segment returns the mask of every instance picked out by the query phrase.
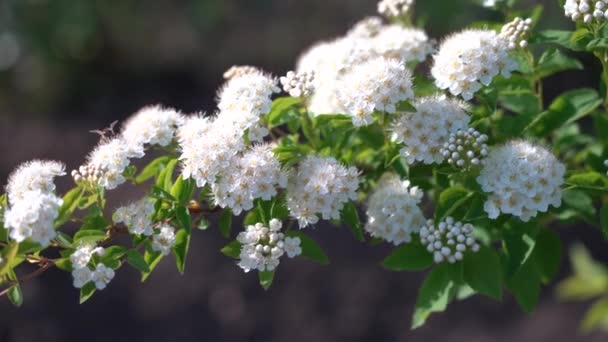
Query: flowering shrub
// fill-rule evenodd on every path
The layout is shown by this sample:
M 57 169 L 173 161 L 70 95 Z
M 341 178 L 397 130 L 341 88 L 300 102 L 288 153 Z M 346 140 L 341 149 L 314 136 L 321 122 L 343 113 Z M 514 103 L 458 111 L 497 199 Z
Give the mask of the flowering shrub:
M 105 129 L 98 145 L 71 175 L 76 186 L 60 197 L 53 181 L 67 174 L 64 164 L 54 161 L 30 161 L 18 167 L 9 178 L 5 194 L 0 197 L 1 293 L 17 305 L 22 304 L 21 285 L 54 267 L 70 274 L 83 302 L 108 286 L 124 266 L 136 268 L 144 282 L 163 258 L 172 254 L 179 271 L 184 273 L 192 234 L 201 234 L 214 225 L 230 241 L 221 251 L 245 272 L 256 272 L 262 286 L 268 290 L 278 269 L 290 266 L 287 258 L 304 257 L 325 265 L 329 259 L 321 245 L 306 234 L 321 221 L 349 226 L 354 238 L 372 247 L 385 242 L 394 248 L 381 265 L 394 271 L 429 271 L 418 295 L 412 326 L 421 326 L 431 313 L 444 310 L 450 302 L 478 294 L 500 300 L 508 290 L 526 312 L 535 308 L 541 288 L 558 273 L 562 250 L 560 239 L 553 229 L 556 225 L 583 222 L 600 227 L 608 238 L 608 179 L 605 174 L 608 155 L 608 46 L 607 5 L 602 1 L 565 1 L 564 14 L 576 23 L 576 31 L 534 30 L 542 10 L 515 11 L 515 0 L 482 2 L 503 15 L 504 22 L 476 24 L 436 41 L 414 25 L 414 0 L 381 0 L 377 10 L 385 18 L 367 17 L 336 39 L 318 43 L 300 55 L 294 70 L 279 78 L 252 66 L 233 66 L 224 75 L 226 81 L 219 92 L 216 114 L 187 114 L 160 106 L 143 107 L 118 129 Z M 561 71 L 584 68 L 571 54 L 570 50 L 592 53 L 604 67 L 598 89 L 569 89 L 547 104 L 542 92 L 543 79 Z M 146 188 L 143 198 L 123 206 L 106 202 L 106 194 L 118 187 Z M 18 277 L 15 270 L 27 262 L 36 266 L 35 272 Z M 233 233 L 233 216 L 242 216 L 244 227 Z M 147 164 L 137 161 L 151 155 Z M 600 313 L 608 317 L 608 305 Z

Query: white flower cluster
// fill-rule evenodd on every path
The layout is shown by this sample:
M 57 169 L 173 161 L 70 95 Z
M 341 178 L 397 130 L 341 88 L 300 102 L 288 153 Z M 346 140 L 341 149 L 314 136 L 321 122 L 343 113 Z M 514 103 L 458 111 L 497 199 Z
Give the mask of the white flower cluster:
M 432 220 L 428 220 L 426 225 L 420 229 L 420 238 L 421 242 L 433 256 L 436 263 L 440 263 L 444 261 L 452 263 L 462 260 L 466 251 L 478 252 L 480 246 L 475 240 L 473 235 L 474 231 L 473 225 L 456 221 L 451 217 L 448 217 L 436 226 Z
M 532 20 L 531 18 L 523 19 L 517 16 L 514 20 L 504 25 L 501 30 L 500 35 L 504 39 L 508 41 L 508 45 L 509 49 L 514 49 L 519 46 L 519 47 L 523 48 L 527 47 L 528 43 L 526 39 L 531 29 Z
M 260 141 L 268 132 L 260 122 L 260 116 L 266 114 L 270 111 L 272 103 L 272 95 L 281 91 L 277 84 L 277 80 L 261 72 L 249 73 L 229 79 L 219 92 L 218 97 L 218 107 L 220 111 L 218 118 L 222 124 L 229 127 L 225 128 L 240 131 L 242 135 L 246 130 L 250 130 L 249 135 L 249 141 Z M 252 134 L 251 130 L 262 132 Z
M 243 154 L 234 158 L 230 166 L 221 174 L 217 183 L 212 183 L 212 190 L 216 204 L 223 208 L 229 207 L 235 215 L 239 215 L 243 210 L 249 210 L 253 208 L 253 201 L 259 198 L 265 200 L 269 200 L 277 194 L 277 187 L 284 188 L 287 186 L 287 175 L 282 171 L 280 163 L 272 150 L 273 146 L 268 144 L 257 145 Z
M 415 112 L 405 112 L 399 115 L 392 123 L 390 129 L 392 131 L 391 138 L 394 142 L 405 146 L 399 151 L 409 164 L 420 161 L 426 164 L 441 163 L 444 159 L 441 149 L 448 140 L 451 133 L 467 129 L 470 119 L 464 108 L 464 104 L 458 100 L 441 96 L 419 98 L 414 102 Z
M 283 86 L 283 90 L 291 96 L 294 97 L 309 97 L 313 93 L 314 89 L 314 71 L 307 71 L 296 73 L 294 71 L 290 71 L 284 76 L 280 77 L 280 82 Z
M 183 122 L 184 118 L 180 113 L 173 109 L 163 107 L 159 105 L 144 107 L 127 120 L 121 134 L 132 155 L 139 155 L 143 156 L 145 144 L 162 146 L 163 147 L 169 145 L 173 139 L 176 130 Z
M 418 232 L 420 228 L 425 222 L 424 216 L 419 206 L 423 196 L 422 190 L 417 187 L 411 187 L 409 181 L 400 179 L 396 174 L 385 174 L 380 180 L 376 189 L 369 199 L 367 213 L 368 218 L 365 229 L 371 236 L 381 238 L 395 245 L 406 243 L 411 241 L 411 235 Z
M 382 18 L 375 16 L 370 16 L 372 17 L 367 17 L 359 21 L 347 32 L 347 36 L 359 38 L 369 38 L 373 37 L 379 33 L 383 26 L 383 22 Z
M 299 237 L 287 237 L 281 232 L 282 222 L 276 219 L 271 219 L 267 228 L 263 223 L 248 226 L 245 231 L 241 232 L 237 237 L 237 241 L 242 245 L 240 253 L 240 260 L 238 264 L 246 273 L 251 270 L 268 271 L 273 271 L 279 264 L 280 257 L 286 254 L 292 259 L 302 253 L 301 242 Z
M 389 58 L 394 58 L 406 62 L 415 61 L 420 62 L 424 61 L 429 54 L 433 53 L 434 49 L 434 41 L 430 41 L 425 32 L 416 28 L 404 27 L 400 25 L 388 25 L 383 27 L 373 39 L 374 51 L 379 55 Z
M 204 118 L 200 116 L 195 116 L 187 119 L 185 124 L 178 129 L 178 139 L 181 151 L 180 160 L 182 164 L 182 175 L 184 179 L 194 179 L 198 187 L 203 187 L 207 184 L 211 184 L 215 183 L 217 177 L 220 172 L 232 164 L 232 160 L 244 147 L 244 142 L 241 136 L 241 132 L 233 129 L 232 125 L 224 125 L 218 118 L 210 119 Z
M 166 223 L 162 223 L 159 228 L 160 230 L 158 234 L 154 234 L 152 240 L 152 250 L 160 252 L 164 255 L 168 255 L 175 244 L 176 240 L 175 231 L 174 227 Z
M 127 206 L 120 207 L 115 211 L 114 218 L 114 223 L 122 223 L 129 228 L 128 229 L 131 234 L 143 234 L 145 237 L 154 234 L 152 216 L 154 212 L 154 203 L 146 198 L 144 198 Z
M 375 111 L 382 111 L 390 113 L 395 113 L 398 102 L 410 99 L 414 97 L 411 73 L 400 60 L 378 57 L 353 67 L 351 71 L 344 76 L 337 90 L 338 99 L 346 110 L 346 114 L 351 115 L 354 126 L 364 126 L 373 123 L 374 119 L 372 115 Z
M 56 234 L 54 227 L 54 222 L 57 217 L 63 200 L 55 195 L 54 177 L 65 175 L 63 164 L 53 161 L 40 161 L 36 160 L 22 164 L 10 175 L 6 189 L 8 198 L 9 206 L 4 213 L 4 223 L 9 232 L 10 238 L 18 242 L 30 238 L 44 247 L 48 246 Z
M 307 156 L 300 164 L 296 173 L 291 175 L 287 190 L 287 206 L 292 216 L 297 219 L 301 228 L 317 223 L 319 219 L 318 214 L 325 220 L 340 218 L 340 212 L 347 201 L 357 199 L 357 191 L 359 184 L 359 171 L 354 167 L 346 167 L 331 157 Z
M 380 57 L 394 58 L 405 64 L 412 61 L 423 61 L 433 50 L 433 44 L 423 31 L 413 28 L 404 28 L 398 25 L 385 25 L 377 18 L 369 18 L 356 24 L 347 35 L 331 41 L 318 43 L 311 48 L 300 57 L 297 64 L 296 72 L 315 71 L 315 91 L 313 95 L 308 101 L 308 109 L 314 114 L 342 113 L 344 109 L 341 103 L 336 99 L 338 91 L 341 87 L 343 77 L 351 72 L 353 68 L 372 59 Z
M 233 78 L 239 77 L 247 74 L 258 73 L 259 69 L 253 66 L 245 65 L 234 65 L 224 72 L 223 77 L 225 80 L 229 80 Z
M 448 163 L 456 167 L 466 169 L 479 165 L 488 153 L 488 147 L 486 143 L 488 139 L 488 136 L 479 132 L 472 128 L 467 129 L 469 130 L 459 130 L 450 134 L 449 138 L 440 151 L 442 155 L 446 158 Z
M 466 30 L 450 36 L 443 42 L 434 58 L 434 64 L 431 70 L 436 86 L 442 89 L 448 89 L 452 95 L 459 96 L 466 100 L 472 99 L 474 94 L 484 85 L 489 85 L 494 77 L 501 73 L 504 77 L 510 77 L 512 71 L 517 69 L 517 62 L 509 56 L 509 43 L 495 32 L 488 30 Z
M 378 13 L 387 17 L 398 17 L 406 15 L 414 5 L 414 0 L 380 0 L 377 6 Z
M 83 245 L 78 248 L 70 255 L 70 259 L 72 266 L 73 286 L 77 288 L 82 288 L 88 283 L 92 281 L 98 290 L 103 290 L 114 277 L 115 273 L 114 270 L 101 263 L 97 264 L 94 270 L 91 270 L 88 266 L 94 254 L 101 256 L 105 253 L 105 249 L 102 247 L 95 247 L 91 245 Z
M 549 206 L 559 207 L 561 203 L 562 193 L 560 188 L 564 181 L 565 166 L 558 161 L 553 154 L 544 148 L 524 141 L 516 140 L 491 150 L 484 162 L 484 166 L 477 180 L 484 191 L 490 193 L 488 200 L 484 203 L 484 209 L 493 220 L 501 213 L 511 214 L 520 217 L 522 221 L 527 221 L 536 216 L 538 212 L 546 212 Z
M 87 178 L 80 174 L 82 180 L 97 180 L 97 185 L 109 190 L 114 189 L 126 181 L 123 173 L 130 164 L 130 158 L 143 156 L 143 151 L 131 151 L 125 140 L 119 137 L 108 140 L 103 140 L 91 153 L 82 171 L 87 170 Z M 90 177 L 89 173 L 93 173 L 95 177 Z M 73 175 L 76 180 L 77 176 L 73 171 Z
M 608 1 L 604 0 L 566 0 L 564 7 L 565 15 L 575 21 L 579 21 L 581 20 L 585 23 L 590 23 L 594 20 L 601 21 L 608 19 Z

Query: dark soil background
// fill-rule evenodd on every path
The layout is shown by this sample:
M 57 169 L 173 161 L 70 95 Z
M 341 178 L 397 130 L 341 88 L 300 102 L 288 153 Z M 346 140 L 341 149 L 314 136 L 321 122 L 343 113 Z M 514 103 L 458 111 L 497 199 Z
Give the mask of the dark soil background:
M 171 0 L 149 1 L 125 0 L 0 0 L 0 179 L 2 184 L 15 165 L 34 158 L 62 159 L 70 169 L 77 167 L 98 139 L 87 131 L 104 127 L 114 120 L 123 120 L 143 105 L 159 103 L 187 112 L 213 112 L 215 91 L 222 84 L 222 72 L 233 64 L 255 64 L 278 75 L 291 68 L 298 54 L 314 41 L 342 34 L 358 19 L 375 13 L 375 0 Z M 270 292 L 260 289 L 255 273 L 245 274 L 218 251 L 226 242 L 215 229 L 195 233 L 185 275 L 179 275 L 171 258 L 166 258 L 146 283 L 140 284 L 137 272 L 127 267 L 120 270 L 113 282 L 84 305 L 78 305 L 78 291 L 72 287 L 70 275 L 54 269 L 23 286 L 25 305 L 17 310 L 4 299 L 0 303 L 0 341 L 369 341 L 607 341 L 607 335 L 579 335 L 578 323 L 589 303 L 557 303 L 551 288 L 545 288 L 537 311 L 527 316 L 509 295 L 500 303 L 479 296 L 450 306 L 446 313 L 433 316 L 423 328 L 410 332 L 409 323 L 422 273 L 388 273 L 378 263 L 391 250 L 388 246 L 369 247 L 353 240 L 347 230 L 321 225 L 310 232 L 328 252 L 332 262 L 327 268 L 299 259 L 282 262 Z M 419 0 L 418 15 L 427 19 L 429 35 L 438 38 L 475 20 L 496 16 L 469 1 Z M 567 88 L 597 85 L 599 75 L 597 65 L 590 57 L 580 56 L 588 67 L 585 71 L 563 73 L 546 81 L 548 99 Z M 608 249 L 597 231 L 584 227 L 555 227 L 568 245 L 576 241 L 583 241 L 600 260 L 608 261 Z M 551 7 L 544 15 L 542 25 L 559 28 L 568 25 L 555 1 L 542 1 Z M 126 188 L 112 194 L 117 205 L 141 194 Z M 68 176 L 59 183 L 61 191 L 70 188 Z M 565 259 L 560 279 L 569 274 Z M 527 1 L 528 7 L 541 1 Z

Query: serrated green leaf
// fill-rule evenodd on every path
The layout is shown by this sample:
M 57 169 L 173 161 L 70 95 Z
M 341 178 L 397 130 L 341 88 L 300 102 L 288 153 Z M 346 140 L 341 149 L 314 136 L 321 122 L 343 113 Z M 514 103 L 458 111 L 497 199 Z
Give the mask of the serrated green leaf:
M 581 328 L 583 332 L 590 332 L 595 329 L 608 327 L 608 296 L 604 296 L 604 297 L 595 302 L 591 307 L 586 313 L 583 319 L 581 324 Z
M 68 192 L 66 194 L 63 198 L 63 202 L 59 210 L 57 218 L 53 226 L 58 227 L 69 221 L 69 220 L 78 207 L 84 193 L 84 189 L 80 187 L 76 187 Z
M 557 97 L 548 108 L 548 110 L 538 115 L 525 129 L 526 131 L 533 132 L 536 136 L 545 137 L 555 130 L 565 125 L 576 121 L 589 114 L 595 110 L 602 102 L 596 90 L 588 88 L 582 88 L 568 91 Z
M 101 230 L 93 229 L 83 229 L 85 230 L 80 230 L 75 234 L 73 238 L 74 244 L 84 244 L 95 243 L 102 240 L 106 239 L 106 232 Z
M 274 100 L 270 112 L 266 116 L 266 120 L 270 125 L 270 127 L 274 127 L 279 126 L 298 119 L 299 115 L 298 108 L 302 102 L 302 98 L 286 97 L 282 97 Z
M 155 159 L 148 164 L 140 173 L 135 179 L 135 182 L 138 184 L 142 183 L 154 177 L 161 171 L 171 158 L 168 156 L 162 156 Z
M 538 62 L 535 72 L 538 77 L 543 78 L 565 70 L 582 70 L 583 66 L 581 62 L 574 58 L 566 55 L 560 49 L 552 48 L 544 52 Z
M 190 231 L 184 229 L 180 229 L 176 234 L 176 241 L 174 246 L 173 251 L 175 258 L 178 271 L 183 274 L 185 269 L 186 259 L 188 253 L 191 237 Z
M 472 198 L 473 194 L 463 187 L 456 186 L 447 189 L 441 192 L 435 212 L 435 222 L 438 223 L 454 213 L 455 210 L 462 206 L 471 198 Z
M 164 255 L 160 252 L 158 251 L 154 251 L 147 249 L 146 250 L 144 254 L 144 259 L 147 265 L 148 265 L 149 271 L 147 272 L 142 272 L 141 281 L 141 282 L 145 282 L 162 259 Z
M 232 211 L 229 209 L 224 209 L 224 210 L 221 215 L 219 221 L 219 229 L 221 234 L 226 238 L 230 237 L 231 230 L 232 226 Z
M 93 282 L 89 282 L 83 286 L 80 291 L 80 304 L 84 303 L 92 297 L 96 290 L 96 286 Z
M 309 237 L 305 234 L 299 231 L 289 231 L 284 234 L 290 237 L 297 237 L 300 239 L 301 243 L 302 252 L 301 256 L 324 265 L 328 265 L 330 260 L 318 243 Z
M 416 271 L 423 270 L 433 265 L 433 256 L 425 247 L 418 243 L 411 242 L 398 247 L 393 250 L 390 255 L 383 260 L 382 264 L 386 269 L 394 271 Z
M 127 262 L 133 267 L 139 271 L 143 273 L 148 273 L 151 271 L 150 270 L 147 263 L 142 255 L 138 252 L 134 250 L 129 250 L 127 253 Z
M 347 202 L 342 210 L 341 215 L 343 222 L 347 224 L 355 237 L 359 241 L 365 241 L 362 224 L 361 223 L 356 206 L 352 201 Z
M 220 250 L 222 254 L 235 259 L 240 259 L 240 254 L 242 246 L 237 240 L 231 242 L 225 246 Z
M 192 221 L 189 211 L 185 206 L 181 205 L 178 205 L 175 211 L 176 217 L 176 218 L 181 228 L 186 229 L 184 230 L 191 231 Z
M 7 294 L 8 298 L 13 305 L 17 307 L 21 307 L 23 303 L 23 296 L 20 285 L 16 283 L 16 285 L 11 286 Z
M 274 271 L 259 271 L 258 273 L 260 285 L 265 289 L 263 290 L 267 290 L 271 287 L 274 277 Z
M 463 273 L 464 281 L 473 289 L 478 292 L 498 300 L 502 299 L 502 269 L 499 257 L 495 251 L 483 245 L 478 252 L 467 254 L 463 261 Z
M 455 285 L 450 276 L 449 269 L 449 265 L 445 264 L 441 264 L 431 270 L 422 284 L 419 290 L 411 327 L 415 329 L 423 325 L 432 313 L 445 311 L 454 294 Z
M 557 274 L 560 268 L 562 252 L 562 245 L 559 236 L 552 231 L 546 229 L 542 229 L 536 238 L 536 243 L 532 257 L 536 265 L 536 267 L 539 273 L 540 279 L 544 284 L 548 284 Z
M 600 213 L 600 222 L 601 228 L 604 238 L 608 240 L 608 205 L 605 205 L 601 208 Z

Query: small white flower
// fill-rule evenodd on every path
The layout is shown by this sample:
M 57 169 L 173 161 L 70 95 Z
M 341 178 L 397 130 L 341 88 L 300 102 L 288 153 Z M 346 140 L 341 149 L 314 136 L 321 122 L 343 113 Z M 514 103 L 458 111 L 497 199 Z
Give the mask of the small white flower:
M 544 148 L 521 140 L 515 140 L 491 150 L 484 162 L 483 167 L 477 181 L 485 192 L 491 193 L 484 207 L 490 218 L 496 218 L 500 212 L 520 217 L 521 221 L 527 221 L 536 216 L 538 212 L 546 212 L 549 206 L 559 207 L 561 203 L 561 186 L 564 182 L 565 166 L 557 160 L 553 154 Z
M 150 145 L 167 146 L 173 139 L 177 127 L 181 125 L 183 121 L 183 116 L 176 110 L 155 105 L 144 107 L 127 120 L 121 134 L 131 154 L 142 155 L 146 144 Z
M 404 146 L 400 151 L 403 158 L 410 164 L 419 161 L 426 164 L 441 163 L 445 158 L 441 151 L 445 143 L 449 140 L 450 134 L 467 129 L 470 119 L 464 108 L 464 104 L 456 99 L 439 96 L 418 98 L 414 104 L 416 112 L 405 112 L 397 116 L 391 125 L 391 139 L 395 142 Z
M 276 219 L 271 219 L 267 228 L 262 222 L 249 226 L 237 236 L 237 240 L 241 245 L 240 260 L 238 264 L 246 273 L 251 270 L 268 271 L 272 271 L 278 266 L 280 257 L 286 254 L 291 258 L 301 254 L 300 239 L 297 237 L 287 237 L 281 232 L 282 222 Z
M 363 126 L 373 123 L 372 114 L 376 111 L 382 111 L 390 113 L 395 113 L 398 102 L 410 99 L 414 97 L 411 72 L 399 60 L 378 57 L 353 67 L 350 72 L 343 77 L 337 90 L 338 99 L 346 110 L 346 114 L 351 115 L 354 126 Z
M 359 184 L 359 171 L 353 167 L 346 167 L 333 158 L 327 157 L 308 156 L 300 164 L 296 172 L 290 175 L 290 181 L 287 188 L 287 206 L 292 216 L 297 219 L 301 228 L 317 223 L 320 215 L 324 220 L 339 219 L 341 210 L 346 202 L 357 199 L 357 191 Z
M 87 167 L 101 172 L 97 175 L 98 185 L 108 190 L 114 189 L 126 181 L 123 175 L 124 170 L 130 165 L 130 158 L 143 156 L 143 150 L 141 155 L 133 155 L 134 151 L 130 150 L 127 143 L 121 138 L 114 138 L 110 140 L 103 140 L 93 151 L 88 158 Z
M 87 267 L 93 255 L 96 254 L 101 256 L 105 253 L 105 249 L 102 247 L 96 247 L 92 245 L 85 245 L 78 248 L 70 255 L 70 259 L 73 269 L 79 269 Z
M 509 42 L 494 31 L 486 30 L 466 30 L 452 35 L 445 39 L 434 58 L 434 64 L 431 70 L 436 86 L 442 89 L 448 89 L 452 95 L 459 96 L 466 100 L 472 99 L 474 94 L 483 86 L 489 85 L 494 77 L 500 74 L 508 78 L 512 71 L 517 69 L 517 62 L 509 56 Z
M 55 191 L 54 178 L 65 175 L 65 167 L 62 163 L 54 161 L 48 161 L 35 160 L 21 164 L 15 171 L 10 174 L 6 188 L 7 195 L 10 203 L 14 203 L 21 200 L 25 197 L 27 192 L 34 191 L 45 193 L 51 193 Z
M 410 242 L 412 234 L 418 232 L 420 228 L 425 222 L 424 216 L 419 206 L 423 196 L 423 192 L 417 187 L 410 187 L 410 182 L 400 180 L 398 176 L 394 174 L 384 174 L 380 180 L 376 189 L 369 198 L 367 213 L 368 219 L 364 229 L 372 236 L 381 238 L 395 245 Z
M 96 267 L 92 274 L 91 280 L 95 283 L 96 288 L 99 290 L 103 290 L 112 279 L 114 278 L 115 274 L 114 270 L 100 263 Z
M 117 209 L 114 215 L 114 221 L 117 223 L 122 223 L 127 226 L 130 233 L 133 234 L 141 234 L 145 236 L 149 236 L 153 234 L 153 228 L 152 215 L 154 212 L 154 206 L 153 202 L 146 198 L 144 198 L 127 206 L 121 207 Z
M 153 235 L 152 248 L 153 250 L 161 252 L 164 255 L 168 255 L 170 252 L 176 241 L 175 234 L 175 229 L 171 226 L 167 224 L 160 225 L 160 233 Z
M 85 267 L 81 268 L 74 268 L 72 272 L 73 282 L 73 286 L 76 288 L 81 288 L 85 285 L 91 281 L 93 281 L 93 273 L 88 267 Z

